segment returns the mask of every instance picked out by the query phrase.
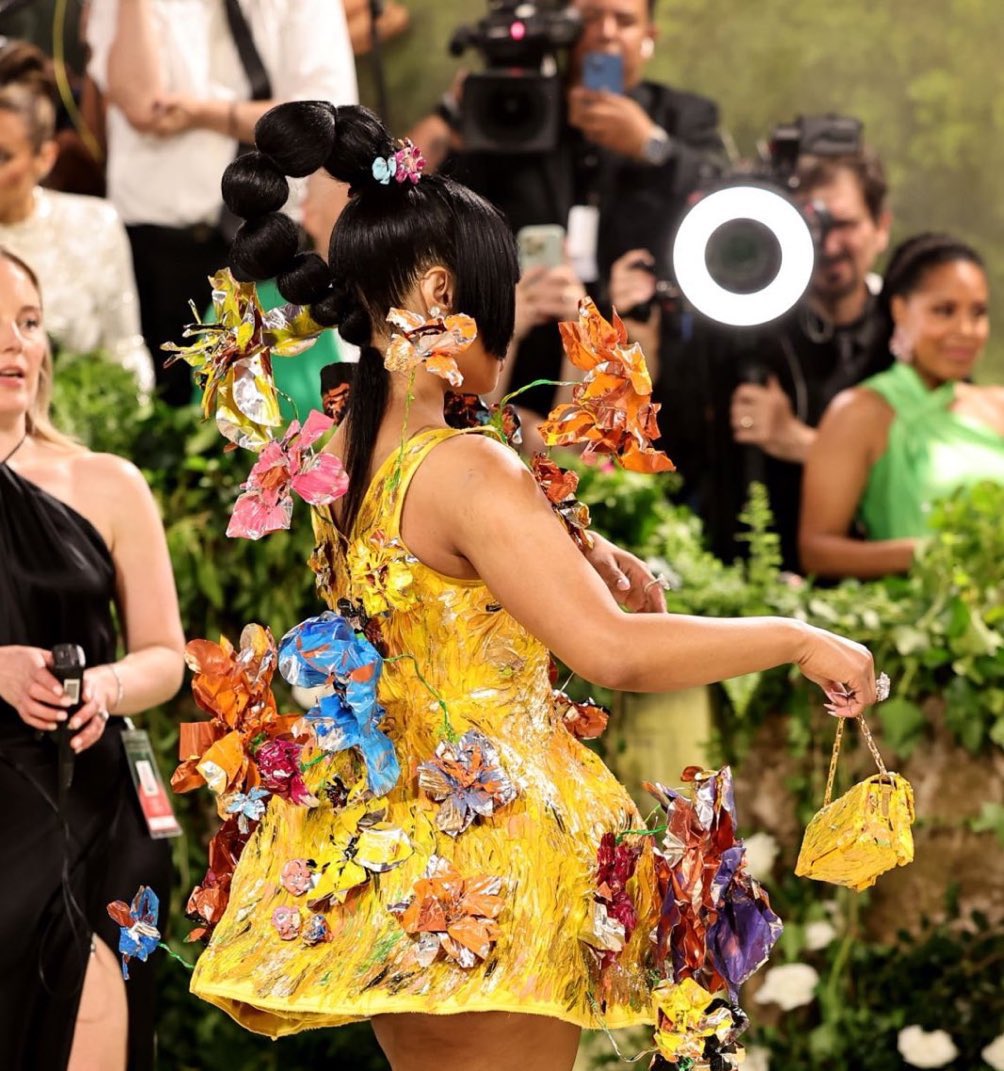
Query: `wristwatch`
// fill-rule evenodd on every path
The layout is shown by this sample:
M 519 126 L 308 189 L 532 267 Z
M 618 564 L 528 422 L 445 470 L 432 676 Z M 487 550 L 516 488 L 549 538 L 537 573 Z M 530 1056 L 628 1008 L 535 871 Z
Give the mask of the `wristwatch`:
M 674 150 L 673 141 L 664 129 L 656 125 L 644 144 L 642 150 L 642 159 L 651 166 L 660 166 L 666 163 L 672 155 Z

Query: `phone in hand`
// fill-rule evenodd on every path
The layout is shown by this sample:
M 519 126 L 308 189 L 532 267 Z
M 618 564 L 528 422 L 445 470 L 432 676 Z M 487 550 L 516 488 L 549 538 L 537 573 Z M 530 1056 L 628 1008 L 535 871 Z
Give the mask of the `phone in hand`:
M 523 273 L 534 268 L 555 268 L 561 266 L 565 259 L 565 229 L 559 225 L 553 224 L 526 225 L 517 232 L 517 245 L 520 268 Z
M 586 53 L 583 59 L 582 76 L 582 83 L 585 88 L 595 91 L 605 91 L 617 94 L 624 94 L 624 71 L 623 58 L 619 53 L 593 52 Z

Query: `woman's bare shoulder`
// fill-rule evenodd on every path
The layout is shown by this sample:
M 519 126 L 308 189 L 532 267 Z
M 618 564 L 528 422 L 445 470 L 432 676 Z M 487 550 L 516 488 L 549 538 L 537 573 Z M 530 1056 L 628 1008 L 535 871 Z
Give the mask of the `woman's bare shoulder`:
M 880 394 L 864 386 L 855 386 L 841 392 L 831 401 L 824 414 L 820 427 L 829 430 L 835 429 L 849 431 L 870 431 L 887 428 L 894 415 L 893 409 Z

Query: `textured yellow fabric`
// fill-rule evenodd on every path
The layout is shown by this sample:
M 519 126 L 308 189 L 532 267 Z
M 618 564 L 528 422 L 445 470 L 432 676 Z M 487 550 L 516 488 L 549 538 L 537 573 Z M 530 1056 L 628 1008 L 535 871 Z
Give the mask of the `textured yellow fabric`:
M 640 828 L 641 820 L 628 795 L 596 755 L 568 734 L 552 707 L 548 651 L 500 607 L 483 583 L 449 579 L 411 558 L 409 583 L 402 579 L 400 558 L 392 576 L 389 614 L 380 620 L 388 652 L 379 692 L 386 714 L 381 727 L 394 742 L 403 774 L 388 800 L 387 823 L 404 830 L 415 850 L 398 868 L 375 875 L 326 913 L 333 939 L 312 947 L 280 939 L 270 921 L 277 906 L 305 908 L 309 895 L 294 897 L 278 881 L 283 864 L 296 857 L 311 858 L 330 836 L 335 814 L 328 800 L 310 810 L 275 799 L 239 861 L 227 910 L 195 970 L 191 991 L 218 1005 L 251 1030 L 274 1036 L 391 1013 L 450 1013 L 498 1010 L 553 1016 L 585 1027 L 619 1027 L 654 1022 L 647 969 L 657 915 L 650 838 L 640 838 L 644 848 L 629 887 L 639 924 L 616 960 L 600 974 L 598 955 L 582 939 L 592 934 L 597 849 L 602 834 Z M 468 969 L 442 957 L 424 969 L 414 963 L 413 941 L 389 907 L 408 899 L 434 853 L 448 860 L 467 878 L 501 876 L 500 936 L 485 960 Z M 347 548 L 323 510 L 314 519 L 320 541 L 314 562 L 321 590 L 332 609 L 342 597 L 360 601 L 366 593 L 360 572 L 351 576 L 347 561 L 372 560 L 372 547 L 399 547 L 402 502 L 414 472 L 431 449 L 458 431 L 438 429 L 418 434 L 384 464 L 373 480 Z M 438 805 L 418 790 L 416 765 L 432 758 L 445 730 L 442 710 L 415 670 L 444 697 L 455 733 L 477 728 L 496 746 L 502 767 L 519 789 L 515 798 L 453 838 L 434 826 Z M 347 781 L 356 781 L 363 768 L 354 751 L 336 754 L 333 765 Z M 306 774 L 312 789 L 331 772 L 323 763 Z

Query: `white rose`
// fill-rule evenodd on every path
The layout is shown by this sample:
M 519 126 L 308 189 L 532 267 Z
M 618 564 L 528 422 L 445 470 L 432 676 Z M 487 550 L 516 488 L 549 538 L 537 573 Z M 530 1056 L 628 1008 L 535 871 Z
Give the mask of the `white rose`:
M 748 873 L 757 880 L 763 882 L 769 880 L 772 868 L 779 852 L 779 845 L 771 834 L 764 832 L 758 832 L 744 838 Z
M 983 1060 L 995 1071 L 1004 1071 L 1004 1034 L 1001 1034 L 982 1050 L 981 1055 Z
M 834 926 L 827 920 L 811 922 L 806 925 L 804 931 L 806 948 L 811 951 L 816 951 L 826 948 L 835 939 L 837 932 Z
M 769 1071 L 770 1065 L 770 1055 L 768 1050 L 760 1047 L 753 1046 L 746 1050 L 746 1055 L 745 1060 L 742 1065 L 742 1071 Z
M 756 1001 L 762 1004 L 773 1003 L 788 1011 L 810 1003 L 814 998 L 814 992 L 819 980 L 819 976 L 815 969 L 805 964 L 795 963 L 773 967 L 768 970 L 764 978 L 764 983 L 756 994 Z
M 952 1062 L 958 1055 L 958 1051 L 949 1034 L 945 1030 L 925 1031 L 918 1025 L 912 1025 L 900 1030 L 897 1041 L 897 1048 L 906 1063 L 916 1068 L 940 1068 Z

